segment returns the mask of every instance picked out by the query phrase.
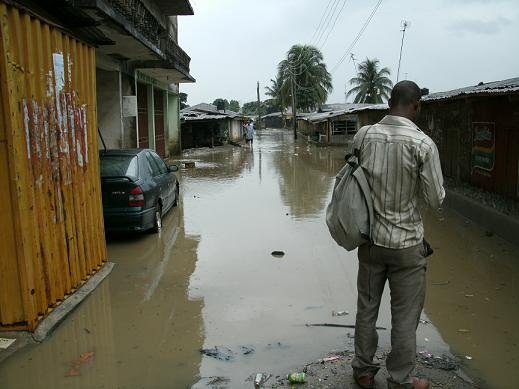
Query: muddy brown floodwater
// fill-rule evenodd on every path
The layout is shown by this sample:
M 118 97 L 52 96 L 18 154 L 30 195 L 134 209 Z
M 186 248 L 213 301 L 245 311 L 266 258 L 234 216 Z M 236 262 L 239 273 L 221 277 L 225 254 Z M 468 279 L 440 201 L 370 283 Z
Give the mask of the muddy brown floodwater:
M 267 130 L 258 132 L 253 150 L 229 146 L 186 152 L 181 161 L 195 161 L 196 168 L 180 170 L 181 202 L 164 220 L 164 229 L 160 235 L 147 234 L 111 238 L 108 242 L 109 259 L 117 264 L 111 275 L 44 343 L 27 346 L 0 365 L 0 388 L 194 388 L 217 387 L 240 388 L 254 387 L 246 379 L 254 373 L 263 372 L 279 375 L 336 350 L 351 350 L 353 332 L 339 328 L 307 327 L 306 323 L 353 324 L 356 310 L 356 256 L 341 249 L 331 240 L 323 219 L 335 175 L 343 163 L 344 149 L 319 147 L 294 142 L 288 131 Z M 519 318 L 517 279 L 519 274 L 517 247 L 489 234 L 451 211 L 444 210 L 440 215 L 426 213 L 426 234 L 436 251 L 428 266 L 428 295 L 423 319 L 430 322 L 419 326 L 417 337 L 419 348 L 436 354 L 451 353 L 462 357 L 464 370 L 485 388 L 515 388 L 519 386 L 517 322 Z M 379 326 L 390 328 L 389 300 L 386 289 L 378 322 Z M 380 330 L 380 346 L 387 349 L 389 345 L 389 330 Z M 212 349 L 216 346 L 222 360 L 200 353 L 200 349 Z M 344 316 L 332 316 L 332 311 L 348 311 Z M 284 251 L 284 256 L 270 254 L 274 251 Z

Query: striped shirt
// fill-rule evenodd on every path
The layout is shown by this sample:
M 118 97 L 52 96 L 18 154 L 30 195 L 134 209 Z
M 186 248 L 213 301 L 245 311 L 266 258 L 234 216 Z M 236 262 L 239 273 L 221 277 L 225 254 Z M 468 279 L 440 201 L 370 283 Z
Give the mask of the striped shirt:
M 388 248 L 399 249 L 415 246 L 423 241 L 424 229 L 418 205 L 420 196 L 433 210 L 439 209 L 445 196 L 441 167 L 437 148 L 432 139 L 421 131 L 412 121 L 400 116 L 388 115 L 370 128 L 365 137 L 361 151 L 360 160 L 370 187 L 375 216 L 372 234 L 374 244 Z M 353 142 L 360 142 L 358 138 Z

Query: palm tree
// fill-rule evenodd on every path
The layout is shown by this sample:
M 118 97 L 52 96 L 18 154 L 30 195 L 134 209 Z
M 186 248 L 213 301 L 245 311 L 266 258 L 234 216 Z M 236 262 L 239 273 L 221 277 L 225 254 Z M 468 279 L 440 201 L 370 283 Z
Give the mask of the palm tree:
M 266 95 L 271 96 L 272 98 L 272 102 L 274 106 L 278 106 L 283 113 L 285 105 L 285 100 L 281 90 L 282 88 L 283 81 L 280 75 L 278 74 L 275 79 L 271 79 L 272 86 L 265 87 L 266 91 Z
M 367 59 L 359 64 L 357 76 L 349 80 L 350 84 L 355 85 L 348 93 L 347 96 L 355 94 L 354 103 L 382 103 L 384 99 L 389 99 L 393 84 L 389 77 L 390 75 L 390 70 L 386 67 L 378 70 L 379 60 L 375 59 L 371 60 L 367 58 Z
M 291 94 L 292 81 L 295 81 L 296 94 L 297 100 L 297 107 L 306 110 L 314 109 L 325 103 L 329 93 L 333 90 L 331 75 L 328 71 L 321 51 L 316 47 L 309 45 L 293 45 L 287 54 L 287 58 L 279 63 L 278 68 L 279 77 L 282 81 L 281 90 L 281 95 L 284 101 L 287 101 Z

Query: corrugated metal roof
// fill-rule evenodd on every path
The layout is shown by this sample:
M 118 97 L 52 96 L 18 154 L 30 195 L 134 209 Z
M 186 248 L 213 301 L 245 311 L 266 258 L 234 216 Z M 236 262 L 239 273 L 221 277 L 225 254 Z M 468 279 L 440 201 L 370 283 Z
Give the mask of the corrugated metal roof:
M 219 120 L 227 118 L 232 119 L 236 119 L 245 118 L 242 114 L 232 111 L 228 110 L 224 111 L 219 111 L 214 105 L 205 103 L 201 103 L 194 106 L 185 108 L 180 111 L 180 118 L 186 121 L 205 120 Z
M 346 114 L 353 114 L 361 111 L 372 110 L 385 110 L 389 109 L 388 104 L 384 103 L 385 104 L 344 104 L 344 108 L 336 110 L 325 112 L 317 112 L 305 115 L 306 116 L 301 117 L 298 115 L 301 119 L 314 123 L 322 122 L 334 117 L 340 116 Z
M 262 119 L 266 118 L 275 117 L 282 117 L 282 113 L 280 112 L 275 112 L 268 114 L 264 115 L 261 117 Z
M 180 118 L 185 121 L 192 121 L 213 120 L 220 120 L 230 118 L 228 115 L 220 114 L 212 114 L 200 112 L 199 113 L 191 112 L 189 113 L 181 113 Z
M 431 101 L 452 98 L 467 95 L 494 94 L 517 93 L 519 92 L 519 77 L 505 80 L 490 82 L 479 85 L 466 87 L 443 92 L 434 93 L 422 97 L 421 101 Z
M 182 112 L 199 111 L 206 112 L 219 113 L 216 106 L 211 104 L 203 103 L 201 103 L 194 106 L 188 107 L 187 107 L 181 110 L 181 114 Z

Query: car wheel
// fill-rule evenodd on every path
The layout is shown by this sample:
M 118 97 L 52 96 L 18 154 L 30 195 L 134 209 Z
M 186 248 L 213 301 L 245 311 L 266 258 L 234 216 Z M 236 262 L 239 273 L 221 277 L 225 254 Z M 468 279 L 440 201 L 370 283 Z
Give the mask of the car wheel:
M 157 204 L 155 211 L 154 218 L 154 225 L 152 229 L 153 232 L 156 233 L 160 232 L 162 228 L 162 208 L 160 204 Z
M 179 185 L 177 182 L 175 190 L 175 199 L 173 205 L 173 206 L 177 206 L 178 205 L 179 193 Z

